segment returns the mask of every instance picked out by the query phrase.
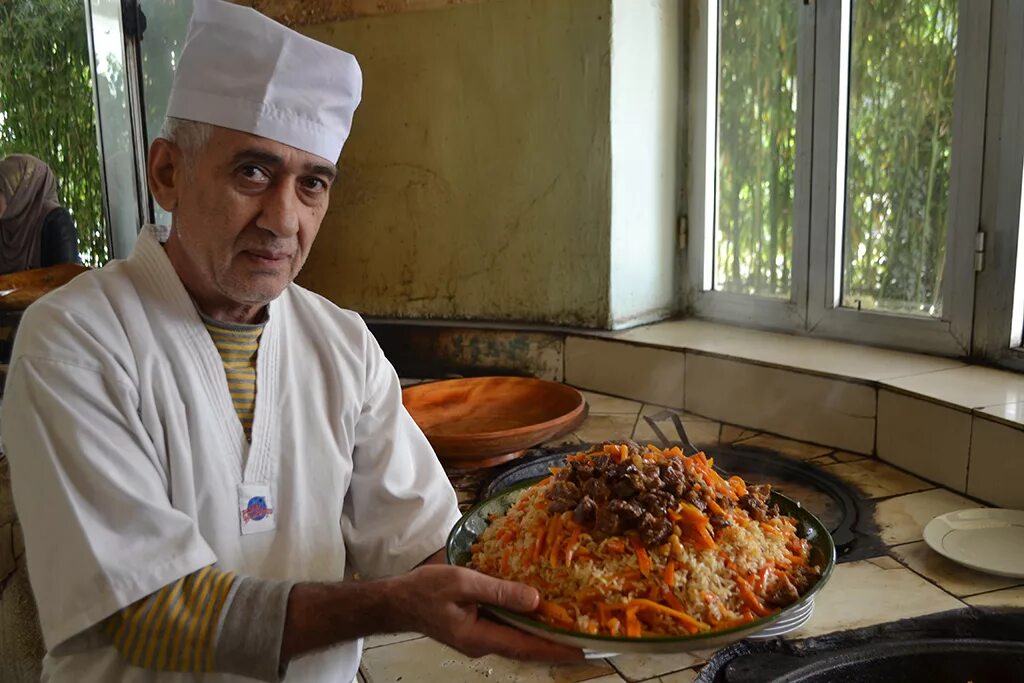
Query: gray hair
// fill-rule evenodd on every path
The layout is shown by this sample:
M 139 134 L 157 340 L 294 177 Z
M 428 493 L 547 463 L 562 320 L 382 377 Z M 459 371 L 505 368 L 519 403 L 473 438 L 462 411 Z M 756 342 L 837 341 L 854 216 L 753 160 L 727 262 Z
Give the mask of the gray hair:
M 160 133 L 161 137 L 177 145 L 184 153 L 190 164 L 194 155 L 203 151 L 212 134 L 212 125 L 191 120 L 172 117 L 166 117 Z

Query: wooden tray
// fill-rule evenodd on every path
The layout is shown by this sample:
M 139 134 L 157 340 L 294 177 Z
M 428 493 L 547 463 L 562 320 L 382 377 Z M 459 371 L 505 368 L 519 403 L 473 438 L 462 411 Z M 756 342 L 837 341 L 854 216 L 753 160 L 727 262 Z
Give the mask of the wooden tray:
M 492 466 L 519 456 L 523 450 L 562 436 L 580 425 L 587 415 L 586 401 L 578 390 L 556 382 L 520 377 L 484 377 L 441 381 L 412 386 L 403 390 L 403 403 L 425 434 L 444 464 L 453 468 L 467 468 Z
M 0 310 L 9 311 L 18 311 L 23 310 L 47 293 L 64 285 L 75 277 L 89 268 L 76 264 L 62 264 L 54 266 L 0 275 Z

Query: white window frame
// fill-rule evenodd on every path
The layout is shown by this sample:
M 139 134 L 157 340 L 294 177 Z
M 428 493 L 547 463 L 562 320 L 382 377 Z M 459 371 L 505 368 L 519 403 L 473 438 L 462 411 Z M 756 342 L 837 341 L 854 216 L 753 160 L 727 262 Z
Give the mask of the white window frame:
M 690 103 L 689 114 L 692 126 L 689 184 L 689 203 L 685 306 L 691 308 L 697 316 L 764 328 L 791 331 L 802 330 L 806 323 L 806 301 L 808 286 L 807 260 L 809 244 L 810 198 L 802 188 L 808 187 L 811 170 L 811 147 L 814 77 L 812 60 L 803 58 L 805 51 L 813 46 L 815 8 L 800 4 L 798 21 L 797 68 L 796 167 L 794 171 L 793 247 L 790 300 L 718 291 L 712 289 L 714 242 L 714 224 L 718 217 L 715 199 L 717 144 L 718 0 L 695 0 L 690 7 L 690 24 L 695 28 L 690 33 Z
M 986 138 L 981 225 L 985 238 L 983 255 L 984 267 L 977 278 L 974 335 L 974 351 L 976 355 L 1017 370 L 1024 370 L 1024 351 L 1021 347 L 1024 330 L 1024 191 L 1024 39 L 1024 3 L 1019 0 L 993 0 L 990 81 L 986 129 L 992 132 Z
M 843 241 L 836 200 L 840 180 L 845 191 L 845 169 L 838 169 L 840 149 L 845 153 L 846 133 L 845 111 L 849 50 L 851 0 L 792 0 L 799 5 L 797 142 L 794 197 L 792 296 L 790 301 L 710 290 L 714 234 L 709 228 L 717 214 L 713 205 L 717 143 L 714 134 L 718 92 L 711 90 L 717 78 L 717 36 L 718 0 L 697 0 L 691 10 L 690 114 L 692 123 L 687 269 L 685 303 L 696 316 L 752 326 L 960 357 L 970 353 L 975 282 L 974 247 L 980 223 L 982 175 L 989 68 L 988 61 L 992 0 L 959 0 L 957 72 L 954 92 L 950 196 L 942 318 L 930 318 L 872 311 L 859 311 L 839 306 Z

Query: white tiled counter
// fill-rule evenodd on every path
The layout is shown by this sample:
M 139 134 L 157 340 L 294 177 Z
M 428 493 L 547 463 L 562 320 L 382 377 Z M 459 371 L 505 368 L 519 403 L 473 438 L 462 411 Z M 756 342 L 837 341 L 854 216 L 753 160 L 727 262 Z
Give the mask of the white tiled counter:
M 888 551 L 878 558 L 838 564 L 830 581 L 815 600 L 815 615 L 792 638 L 808 637 L 960 608 L 966 605 L 1024 607 L 1024 581 L 991 576 L 962 567 L 931 551 L 922 541 L 923 527 L 934 516 L 958 509 L 977 507 L 981 504 L 878 460 L 809 443 L 798 442 L 694 416 L 685 417 L 688 433 L 698 445 L 739 443 L 773 449 L 786 456 L 815 463 L 858 488 L 866 497 L 876 500 L 876 521 Z M 598 683 L 644 682 L 653 683 L 691 683 L 712 651 L 660 656 L 627 655 L 569 665 L 520 664 L 492 656 L 473 660 L 427 638 L 408 634 L 368 639 L 360 676 L 367 683 L 443 683 L 508 681 L 573 683 L 583 681 Z M 643 440 L 654 438 L 641 416 L 661 411 L 663 407 L 585 391 L 591 410 L 589 418 L 569 439 L 588 442 L 627 437 Z

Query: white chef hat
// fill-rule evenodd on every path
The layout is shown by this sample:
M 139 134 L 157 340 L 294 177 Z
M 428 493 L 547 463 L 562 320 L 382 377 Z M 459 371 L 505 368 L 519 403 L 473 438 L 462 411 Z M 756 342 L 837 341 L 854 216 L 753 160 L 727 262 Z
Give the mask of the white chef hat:
M 212 124 L 257 135 L 304 150 L 333 162 L 337 161 L 350 131 L 352 119 L 361 97 L 362 77 L 358 63 L 352 55 L 304 36 L 266 17 L 252 9 L 216 0 L 195 0 L 188 36 L 177 67 L 167 110 L 167 116 Z

